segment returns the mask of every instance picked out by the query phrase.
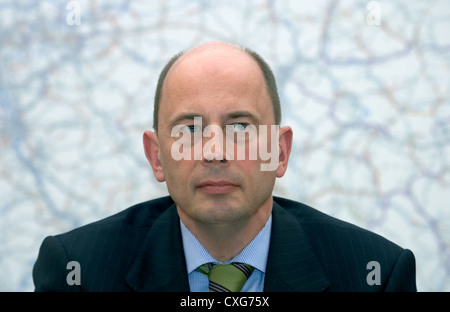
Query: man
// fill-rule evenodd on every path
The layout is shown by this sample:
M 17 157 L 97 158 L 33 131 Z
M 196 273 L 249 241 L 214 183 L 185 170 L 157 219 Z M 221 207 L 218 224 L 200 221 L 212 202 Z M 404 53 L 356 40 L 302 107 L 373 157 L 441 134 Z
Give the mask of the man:
M 154 115 L 154 132 L 146 131 L 143 136 L 145 153 L 157 180 L 166 183 L 170 196 L 138 204 L 110 217 L 60 235 L 48 237 L 43 242 L 33 272 L 36 291 L 331 291 L 416 291 L 414 254 L 380 236 L 322 213 L 308 206 L 272 195 L 276 178 L 282 177 L 286 171 L 291 148 L 293 133 L 289 126 L 280 127 L 281 111 L 274 77 L 266 63 L 255 52 L 222 42 L 209 42 L 174 57 L 162 71 L 156 91 Z

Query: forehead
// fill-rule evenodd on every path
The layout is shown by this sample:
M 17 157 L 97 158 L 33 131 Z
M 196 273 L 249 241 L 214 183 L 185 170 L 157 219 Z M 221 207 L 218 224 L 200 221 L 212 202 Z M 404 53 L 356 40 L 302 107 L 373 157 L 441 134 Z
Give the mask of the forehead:
M 266 103 L 260 102 L 268 102 L 270 112 L 271 102 L 265 86 L 265 82 L 261 70 L 255 60 L 244 51 L 236 47 L 232 48 L 223 48 L 203 49 L 199 51 L 188 52 L 184 55 L 173 65 L 166 78 L 163 88 L 160 112 L 169 115 L 179 110 L 187 110 L 198 108 L 204 110 L 210 108 L 214 110 L 231 109 L 241 109 L 243 105 L 250 106 L 254 109 L 262 109 L 267 110 Z
M 254 84 L 259 86 L 263 79 L 261 70 L 256 62 L 250 55 L 240 48 L 234 46 L 219 44 L 205 47 L 202 46 L 188 52 L 180 57 L 171 68 L 166 78 L 165 85 L 170 87 L 183 86 L 183 83 L 187 83 L 187 86 L 192 85 L 196 82 L 200 81 L 203 83 L 211 81 L 222 86 L 226 84 L 250 85 Z

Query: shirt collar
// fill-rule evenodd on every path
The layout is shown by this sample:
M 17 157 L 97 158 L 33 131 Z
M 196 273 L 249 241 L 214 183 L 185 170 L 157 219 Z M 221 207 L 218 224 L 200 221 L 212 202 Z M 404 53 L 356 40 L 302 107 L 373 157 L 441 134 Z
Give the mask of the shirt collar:
M 191 232 L 186 227 L 180 219 L 181 234 L 188 275 L 195 270 L 201 265 L 205 263 L 211 262 L 219 264 L 224 264 L 232 262 L 242 262 L 250 265 L 262 272 L 265 273 L 269 248 L 272 222 L 272 215 L 271 215 L 263 228 L 245 248 L 233 259 L 225 262 L 221 262 L 217 260 L 212 256 L 209 253 Z

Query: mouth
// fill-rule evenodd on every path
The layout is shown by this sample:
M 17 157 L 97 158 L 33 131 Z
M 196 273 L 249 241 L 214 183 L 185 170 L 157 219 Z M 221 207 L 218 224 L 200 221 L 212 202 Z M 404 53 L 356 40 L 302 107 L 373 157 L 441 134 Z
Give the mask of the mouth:
M 206 180 L 197 185 L 197 189 L 206 193 L 211 194 L 223 194 L 228 193 L 234 190 L 234 189 L 238 187 L 238 185 L 229 181 L 223 180 Z

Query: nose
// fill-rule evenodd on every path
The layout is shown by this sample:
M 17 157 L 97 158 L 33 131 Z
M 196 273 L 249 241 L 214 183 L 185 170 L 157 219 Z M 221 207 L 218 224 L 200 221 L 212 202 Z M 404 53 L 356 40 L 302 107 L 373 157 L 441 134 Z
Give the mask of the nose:
M 216 142 L 219 140 L 215 140 L 213 141 L 218 143 L 214 145 L 214 143 L 210 141 L 206 142 L 203 146 L 203 161 L 206 163 L 212 163 L 216 162 L 221 163 L 225 163 L 227 162 L 226 158 L 226 154 L 223 150 L 223 144 Z
M 226 151 L 224 151 L 223 136 L 223 132 L 221 128 L 217 125 L 211 125 L 209 130 L 207 134 L 203 139 L 203 161 L 208 164 L 213 163 L 227 163 L 226 156 Z
M 216 161 L 221 163 L 225 163 L 227 162 L 225 158 L 223 158 L 221 159 L 215 156 L 212 158 L 207 158 L 205 155 L 204 160 L 207 163 L 213 163 L 211 162 Z M 218 154 L 213 154 L 216 155 Z

